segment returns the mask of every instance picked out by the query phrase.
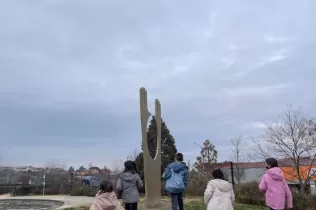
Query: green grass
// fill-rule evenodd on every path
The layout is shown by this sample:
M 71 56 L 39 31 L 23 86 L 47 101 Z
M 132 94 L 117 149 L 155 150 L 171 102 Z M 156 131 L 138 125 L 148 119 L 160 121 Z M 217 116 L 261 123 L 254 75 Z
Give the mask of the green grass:
M 236 210 L 267 210 L 268 208 L 260 206 L 247 205 L 241 204 L 236 204 L 235 209 Z
M 201 197 L 189 197 L 191 198 L 187 198 L 184 200 L 185 204 L 185 210 L 205 210 L 206 208 Z M 234 208 L 234 210 L 268 210 L 268 208 L 262 206 L 258 206 L 242 204 L 236 204 Z M 89 207 L 85 206 L 86 207 L 68 208 L 66 209 L 68 210 L 89 210 Z M 141 196 L 139 208 L 140 210 L 144 209 L 142 207 L 144 203 L 144 198 L 142 197 Z M 168 197 L 162 197 L 162 200 L 171 202 L 170 201 L 170 198 Z
M 185 205 L 185 210 L 205 210 L 206 208 L 206 206 L 201 202 L 190 202 L 186 204 Z M 240 204 L 236 204 L 234 209 L 237 210 L 267 210 L 267 208 L 260 206 L 256 206 Z
M 185 204 L 185 210 L 205 210 L 206 208 L 206 206 L 201 202 L 190 202 Z M 237 210 L 267 210 L 267 208 L 259 206 L 246 205 L 242 204 L 236 204 L 234 209 Z M 67 208 L 67 210 L 89 210 L 89 208 L 87 207 L 80 207 L 76 208 Z

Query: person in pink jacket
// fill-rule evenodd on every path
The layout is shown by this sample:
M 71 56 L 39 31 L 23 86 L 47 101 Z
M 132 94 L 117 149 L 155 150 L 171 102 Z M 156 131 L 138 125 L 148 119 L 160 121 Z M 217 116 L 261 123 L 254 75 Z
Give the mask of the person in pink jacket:
M 265 193 L 266 206 L 267 205 L 270 209 L 271 210 L 282 210 L 286 208 L 291 209 L 293 208 L 292 198 L 292 194 L 284 177 L 282 170 L 278 167 L 278 163 L 276 159 L 274 158 L 269 158 L 265 160 L 267 170 L 265 174 L 264 174 L 259 185 L 260 192 L 261 191 Z
M 111 182 L 107 181 L 103 181 L 100 185 L 100 189 L 96 196 L 96 198 L 90 207 L 90 210 L 124 210 L 117 198 L 117 197 L 113 189 L 113 185 Z

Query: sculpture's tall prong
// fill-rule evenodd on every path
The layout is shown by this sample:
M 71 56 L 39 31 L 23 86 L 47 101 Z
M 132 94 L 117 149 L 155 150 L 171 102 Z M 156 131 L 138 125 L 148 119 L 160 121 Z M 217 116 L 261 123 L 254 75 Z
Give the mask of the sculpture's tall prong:
M 147 123 L 150 116 L 147 105 L 147 93 L 145 88 L 140 88 L 140 104 L 141 126 L 142 136 L 143 150 L 144 168 L 145 182 L 146 200 L 145 207 L 147 210 L 152 209 L 158 209 L 160 205 L 161 199 L 161 108 L 160 104 L 158 100 L 155 101 L 155 117 L 157 128 L 157 150 L 156 155 L 154 160 L 150 155 L 148 150 L 147 133 Z
M 160 103 L 158 99 L 156 99 L 155 102 L 155 119 L 157 127 L 157 147 L 156 151 L 157 151 L 155 156 L 155 160 L 158 159 L 161 163 L 161 107 Z
M 145 156 L 149 155 L 147 137 L 147 125 L 150 114 L 148 110 L 147 99 L 147 92 L 145 88 L 141 88 L 140 91 L 140 108 L 141 126 L 142 138 L 143 148 L 143 152 Z

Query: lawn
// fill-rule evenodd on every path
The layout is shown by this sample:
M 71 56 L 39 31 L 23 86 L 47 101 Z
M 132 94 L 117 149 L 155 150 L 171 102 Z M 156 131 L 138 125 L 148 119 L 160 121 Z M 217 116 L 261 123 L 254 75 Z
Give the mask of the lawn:
M 206 206 L 201 202 L 190 202 L 185 204 L 185 210 L 206 210 Z M 256 206 L 240 204 L 236 204 L 234 209 L 237 210 L 267 210 L 267 208 L 260 206 Z
M 187 202 L 184 209 L 187 210 L 206 210 L 206 206 L 201 202 L 194 201 L 192 202 Z M 234 209 L 237 210 L 267 210 L 267 208 L 258 206 L 254 206 L 241 204 L 236 204 Z M 89 208 L 87 207 L 80 207 L 76 208 L 69 208 L 66 210 L 89 210 Z

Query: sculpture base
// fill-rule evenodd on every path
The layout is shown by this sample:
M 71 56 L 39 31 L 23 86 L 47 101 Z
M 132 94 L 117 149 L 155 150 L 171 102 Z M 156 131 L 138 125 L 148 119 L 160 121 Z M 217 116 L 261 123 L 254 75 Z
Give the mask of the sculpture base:
M 147 208 L 145 208 L 145 205 L 140 207 L 140 210 L 170 210 L 171 208 L 171 203 L 168 201 L 162 200 L 161 203 L 154 206 L 151 206 Z

